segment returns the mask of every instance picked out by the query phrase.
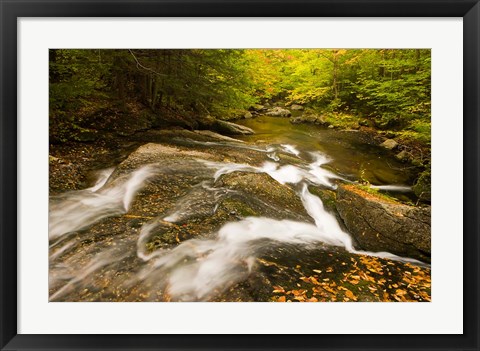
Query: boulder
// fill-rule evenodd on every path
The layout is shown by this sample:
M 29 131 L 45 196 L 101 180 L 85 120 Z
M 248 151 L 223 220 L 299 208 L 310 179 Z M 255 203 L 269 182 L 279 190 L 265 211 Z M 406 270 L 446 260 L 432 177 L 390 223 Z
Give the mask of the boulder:
M 398 145 L 398 144 L 395 140 L 391 139 L 387 139 L 381 144 L 379 145 L 386 149 L 391 150 L 395 149 Z
M 421 173 L 419 177 L 416 181 L 413 187 L 413 190 L 415 194 L 420 200 L 430 202 L 431 200 L 431 172 L 429 167 L 428 169 Z
M 250 128 L 230 122 L 220 120 L 216 120 L 212 127 L 213 130 L 221 134 L 232 135 L 249 135 L 254 134 L 254 131 Z
M 266 108 L 265 107 L 265 106 L 260 104 L 256 104 L 250 107 L 251 112 L 252 111 L 260 111 Z
M 193 132 L 200 135 L 208 137 L 215 140 L 226 141 L 233 142 L 244 143 L 244 141 L 236 139 L 226 136 L 219 134 L 209 130 L 194 130 Z
M 400 256 L 409 257 L 429 262 L 431 250 L 431 207 L 416 207 L 403 204 L 379 195 L 374 195 L 354 185 L 344 185 L 338 187 L 336 208 L 345 225 L 360 247 L 365 250 L 377 252 L 382 251 L 390 252 Z
M 401 161 L 407 161 L 409 157 L 409 154 L 405 151 L 407 150 L 402 150 L 402 151 L 395 155 L 396 158 Z
M 209 116 L 199 121 L 201 129 L 207 129 L 221 134 L 230 135 L 249 135 L 254 134 L 254 131 L 250 128 L 230 122 L 225 121 L 216 119 L 210 116 Z
M 301 105 L 295 104 L 293 104 L 289 107 L 293 110 L 302 110 L 305 108 Z
M 290 123 L 295 124 L 299 124 L 304 123 L 304 119 L 303 121 L 302 117 L 293 117 L 289 119 Z
M 248 119 L 253 117 L 252 113 L 248 111 L 242 116 L 247 119 Z
M 265 113 L 265 115 L 269 116 L 278 117 L 289 117 L 291 116 L 291 112 L 288 110 L 277 106 Z
M 323 116 L 313 115 L 302 115 L 304 116 L 294 117 L 290 118 L 290 123 L 295 124 L 308 123 L 320 125 L 325 125 L 326 123 Z
M 267 216 L 279 219 L 291 219 L 312 222 L 311 218 L 306 211 L 302 202 L 294 190 L 291 189 L 288 185 L 280 184 L 269 175 L 264 173 L 248 172 L 233 172 L 221 176 L 217 181 L 215 185 L 224 187 L 235 191 L 244 206 L 248 206 L 253 209 L 257 216 Z

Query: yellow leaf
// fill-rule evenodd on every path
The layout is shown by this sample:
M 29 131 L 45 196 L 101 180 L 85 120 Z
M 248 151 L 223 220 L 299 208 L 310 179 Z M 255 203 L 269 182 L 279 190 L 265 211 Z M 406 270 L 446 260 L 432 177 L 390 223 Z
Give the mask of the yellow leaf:
M 279 286 L 273 286 L 274 290 L 273 289 L 273 293 L 285 293 L 285 291 L 283 287 Z
M 396 295 L 394 293 L 393 296 L 395 299 L 396 300 L 400 302 L 402 302 L 402 299 Z
M 307 290 L 303 289 L 299 290 L 294 290 L 290 291 L 294 294 L 293 295 L 297 296 L 302 295 L 305 293 L 306 293 Z
M 357 299 L 357 298 L 353 293 L 353 292 L 347 289 L 345 293 L 346 296 L 351 299 L 356 301 Z

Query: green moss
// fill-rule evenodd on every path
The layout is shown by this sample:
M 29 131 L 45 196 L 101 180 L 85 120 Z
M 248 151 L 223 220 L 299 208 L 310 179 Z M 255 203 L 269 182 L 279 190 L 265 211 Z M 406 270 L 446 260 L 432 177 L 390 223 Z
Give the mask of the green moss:
M 420 174 L 413 187 L 413 190 L 415 194 L 420 200 L 429 202 L 431 199 L 431 170 L 430 165 L 429 165 L 426 170 L 421 173 Z
M 227 199 L 222 202 L 221 206 L 223 210 L 227 213 L 231 213 L 234 214 L 239 215 L 242 217 L 257 216 L 257 215 L 256 211 L 246 204 L 236 200 L 231 199 Z
M 321 199 L 324 206 L 328 211 L 333 212 L 331 211 L 336 211 L 336 194 L 334 191 L 326 189 L 322 189 L 318 187 L 310 186 L 309 191 L 313 194 L 317 196 Z
M 357 129 L 360 127 L 359 123 L 360 119 L 356 116 L 351 115 L 343 113 L 339 113 L 333 112 L 335 113 L 329 113 L 325 115 L 325 121 L 329 124 L 342 129 Z
M 375 189 L 365 185 L 356 185 L 354 186 L 365 192 L 378 198 L 388 201 L 392 202 L 399 203 L 399 200 L 387 194 L 381 192 L 377 189 Z

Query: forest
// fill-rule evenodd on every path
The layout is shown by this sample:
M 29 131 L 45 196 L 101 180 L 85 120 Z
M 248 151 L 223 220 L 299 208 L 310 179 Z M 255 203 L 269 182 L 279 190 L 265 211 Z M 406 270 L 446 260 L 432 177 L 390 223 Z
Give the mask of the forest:
M 77 111 L 108 104 L 121 108 L 128 102 L 136 101 L 150 108 L 153 113 L 161 115 L 167 110 L 200 115 L 209 114 L 220 119 L 229 119 L 242 116 L 244 110 L 268 100 L 283 100 L 287 103 L 299 103 L 327 115 L 332 122 L 341 126 L 349 126 L 362 121 L 381 130 L 389 130 L 428 145 L 430 141 L 430 50 L 415 49 L 407 50 L 352 50 L 293 49 L 289 50 L 50 50 L 50 113 L 52 125 L 62 125 L 65 129 L 81 127 L 81 121 Z
M 49 50 L 50 281 L 50 301 L 384 301 L 430 301 L 431 101 L 431 53 L 429 49 L 53 49 Z

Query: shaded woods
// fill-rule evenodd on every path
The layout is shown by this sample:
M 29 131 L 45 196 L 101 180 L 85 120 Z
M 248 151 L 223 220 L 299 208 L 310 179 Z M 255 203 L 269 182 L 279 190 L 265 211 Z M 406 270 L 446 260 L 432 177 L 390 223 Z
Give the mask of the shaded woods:
M 244 116 L 247 109 L 267 101 L 283 101 L 287 104 L 301 104 L 317 113 L 321 113 L 334 124 L 347 127 L 358 123 L 378 129 L 391 131 L 403 137 L 428 145 L 430 140 L 430 50 L 417 49 L 401 50 L 388 49 L 376 50 L 359 49 L 355 50 L 311 49 L 267 50 L 91 50 L 50 50 L 50 100 L 51 134 L 53 141 L 69 139 L 71 129 L 88 128 L 92 116 L 99 120 L 110 110 L 128 112 L 130 102 L 149 109 L 158 125 L 166 121 L 174 122 L 189 115 L 193 120 L 209 115 L 223 120 Z

